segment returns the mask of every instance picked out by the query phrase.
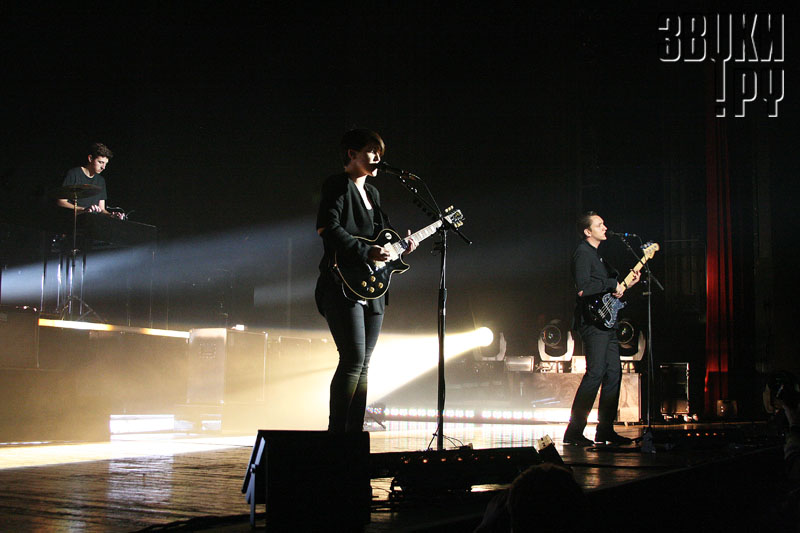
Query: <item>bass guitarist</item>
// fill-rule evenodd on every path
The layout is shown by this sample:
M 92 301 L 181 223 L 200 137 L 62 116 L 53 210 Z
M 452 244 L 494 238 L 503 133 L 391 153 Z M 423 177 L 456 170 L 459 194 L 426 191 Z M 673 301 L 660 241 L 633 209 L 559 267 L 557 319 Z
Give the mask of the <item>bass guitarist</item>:
M 364 242 L 385 227 L 390 227 L 389 221 L 382 210 L 378 191 L 366 178 L 375 176 L 386 146 L 378 133 L 357 128 L 346 133 L 340 143 L 344 172 L 327 178 L 323 185 L 317 220 L 317 232 L 323 238 L 324 251 L 315 293 L 318 310 L 325 317 L 339 353 L 339 362 L 330 386 L 330 400 L 329 431 L 338 433 L 363 431 L 366 404 L 369 362 L 381 329 L 386 301 L 386 296 L 362 300 L 347 294 L 335 270 L 337 261 L 357 262 L 386 261 L 391 256 L 385 248 Z M 405 254 L 415 250 L 415 240 L 407 236 Z
M 580 383 L 572 406 L 570 420 L 563 438 L 564 444 L 590 446 L 593 442 L 583 435 L 589 413 L 600 388 L 598 419 L 594 443 L 628 444 L 632 440 L 616 433 L 613 424 L 617 414 L 621 377 L 621 365 L 615 328 L 603 329 L 587 321 L 584 316 L 582 297 L 610 291 L 615 298 L 620 298 L 628 288 L 640 280 L 640 271 L 632 272 L 631 282 L 618 283 L 615 271 L 608 266 L 598 252 L 598 245 L 607 238 L 607 229 L 602 218 L 592 211 L 583 214 L 578 220 L 577 228 L 583 239 L 573 254 L 573 276 L 577 293 L 577 301 L 574 326 L 582 339 L 586 358 L 586 372 Z

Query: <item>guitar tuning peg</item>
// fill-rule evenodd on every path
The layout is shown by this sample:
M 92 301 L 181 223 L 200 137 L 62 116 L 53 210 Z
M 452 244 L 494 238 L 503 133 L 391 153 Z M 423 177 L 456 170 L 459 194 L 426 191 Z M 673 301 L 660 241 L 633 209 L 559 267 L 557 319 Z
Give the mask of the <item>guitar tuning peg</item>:
M 450 213 L 448 212 L 452 211 L 453 207 L 452 205 L 450 206 L 445 209 L 445 213 Z

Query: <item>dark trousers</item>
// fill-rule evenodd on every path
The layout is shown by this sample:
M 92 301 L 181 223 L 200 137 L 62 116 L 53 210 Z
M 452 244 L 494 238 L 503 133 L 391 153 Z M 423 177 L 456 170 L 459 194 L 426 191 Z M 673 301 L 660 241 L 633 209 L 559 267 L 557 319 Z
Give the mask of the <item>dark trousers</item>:
M 339 362 L 330 385 L 330 403 L 329 432 L 363 432 L 367 395 L 369 361 L 381 329 L 384 314 L 372 314 L 362 304 L 331 305 L 325 309 L 325 316 L 339 353 Z
M 572 407 L 568 431 L 582 433 L 599 388 L 600 394 L 598 413 L 598 428 L 607 429 L 612 427 L 617 414 L 621 377 L 621 367 L 616 330 L 603 330 L 591 325 L 583 325 L 578 330 L 583 342 L 586 359 L 586 372 L 578 388 Z

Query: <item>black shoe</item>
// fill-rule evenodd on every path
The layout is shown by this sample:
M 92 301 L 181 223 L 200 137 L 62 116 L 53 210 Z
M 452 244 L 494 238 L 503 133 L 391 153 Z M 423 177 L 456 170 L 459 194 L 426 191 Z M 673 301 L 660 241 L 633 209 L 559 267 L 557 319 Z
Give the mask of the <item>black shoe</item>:
M 605 443 L 615 445 L 621 445 L 630 444 L 634 441 L 627 437 L 620 435 L 612 429 L 610 430 L 597 431 L 594 441 L 597 443 Z
M 563 445 L 589 446 L 593 446 L 594 444 L 591 440 L 587 438 L 582 434 L 577 434 L 565 433 L 563 440 Z

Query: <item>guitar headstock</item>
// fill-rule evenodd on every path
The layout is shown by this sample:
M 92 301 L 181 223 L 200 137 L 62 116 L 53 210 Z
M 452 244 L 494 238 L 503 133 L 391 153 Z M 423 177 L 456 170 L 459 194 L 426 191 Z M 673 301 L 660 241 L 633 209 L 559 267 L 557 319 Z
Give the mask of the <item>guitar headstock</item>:
M 651 259 L 660 248 L 658 243 L 649 242 L 642 245 L 642 250 L 644 255 L 648 260 Z
M 445 209 L 445 213 L 444 219 L 455 228 L 462 226 L 464 222 L 464 216 L 460 210 L 454 210 L 453 205 Z

